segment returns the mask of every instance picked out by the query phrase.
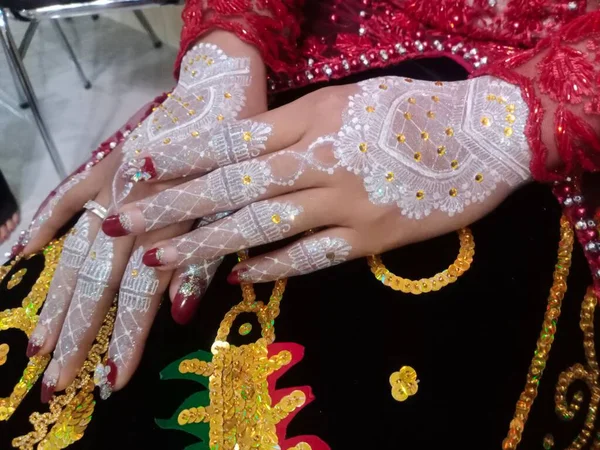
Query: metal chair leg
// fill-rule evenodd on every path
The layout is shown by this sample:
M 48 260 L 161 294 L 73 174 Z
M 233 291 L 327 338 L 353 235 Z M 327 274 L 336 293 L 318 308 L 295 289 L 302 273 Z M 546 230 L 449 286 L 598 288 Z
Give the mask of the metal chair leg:
M 148 34 L 153 42 L 154 48 L 158 48 L 162 47 L 162 41 L 158 37 L 145 16 L 142 11 L 138 10 L 134 10 L 134 14 L 142 26 Z
M 21 60 L 23 60 L 28 50 L 34 35 L 39 25 L 39 22 L 34 20 L 30 22 L 28 27 L 22 40 L 19 46 L 19 53 Z
M 27 101 L 18 77 L 17 71 L 9 54 L 6 46 L 2 45 L 7 61 L 9 70 L 13 79 L 14 84 L 18 99 L 19 105 L 23 110 L 29 107 L 29 105 Z
M 51 21 L 63 43 L 63 44 L 76 68 L 77 72 L 83 83 L 85 89 L 91 89 L 91 82 L 87 78 L 83 71 L 75 54 L 64 32 L 57 19 L 51 20 Z
M 10 31 L 6 13 L 4 9 L 0 7 L 0 44 L 8 56 L 10 63 L 14 65 L 15 71 L 26 97 L 39 130 L 59 177 L 66 178 L 66 171 L 62 161 L 39 110 L 37 100 L 29 79 L 19 55 L 17 47 Z

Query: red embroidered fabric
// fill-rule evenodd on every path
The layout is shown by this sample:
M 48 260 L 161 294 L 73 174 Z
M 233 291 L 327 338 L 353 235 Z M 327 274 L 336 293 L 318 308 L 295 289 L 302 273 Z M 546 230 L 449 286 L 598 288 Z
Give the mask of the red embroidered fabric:
M 534 49 L 506 59 L 480 72 L 496 76 L 521 87 L 523 95 L 529 106 L 530 112 L 526 132 L 533 154 L 532 169 L 533 177 L 539 181 L 557 181 L 567 175 L 582 171 L 600 171 L 600 137 L 596 131 L 600 129 L 600 12 L 592 12 L 577 18 L 565 26 L 555 36 L 542 40 Z M 561 166 L 549 170 L 547 159 L 550 150 L 559 154 Z
M 184 23 L 181 36 L 180 49 L 176 63 L 176 76 L 183 56 L 193 42 L 206 32 L 215 29 L 221 29 L 233 32 L 241 39 L 255 46 L 260 50 L 266 65 L 274 72 L 284 71 L 291 62 L 296 51 L 296 47 L 300 32 L 300 9 L 304 0 L 187 0 L 182 16 Z
M 372 68 L 384 67 L 414 58 L 447 56 L 462 64 L 469 72 L 491 63 L 519 53 L 540 39 L 556 32 L 560 27 L 586 10 L 586 1 L 503 0 L 308 0 L 301 11 L 301 0 L 233 0 L 189 0 L 183 13 L 184 25 L 179 62 L 182 55 L 194 40 L 211 28 L 223 28 L 236 33 L 240 38 L 257 46 L 261 51 L 270 70 L 268 83 L 273 92 L 342 77 Z

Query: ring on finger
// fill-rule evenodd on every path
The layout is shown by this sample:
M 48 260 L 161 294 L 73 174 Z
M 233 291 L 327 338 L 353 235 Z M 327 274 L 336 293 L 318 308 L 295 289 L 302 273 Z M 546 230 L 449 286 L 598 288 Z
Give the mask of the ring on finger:
M 84 208 L 91 212 L 97 216 L 102 220 L 103 220 L 107 217 L 107 213 L 108 213 L 107 209 L 97 202 L 93 200 L 89 200 L 84 204 Z

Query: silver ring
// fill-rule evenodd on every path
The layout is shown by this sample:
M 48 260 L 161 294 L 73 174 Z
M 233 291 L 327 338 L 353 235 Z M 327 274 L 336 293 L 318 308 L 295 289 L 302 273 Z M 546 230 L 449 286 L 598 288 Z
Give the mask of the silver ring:
M 107 213 L 108 213 L 107 209 L 94 200 L 89 200 L 84 204 L 84 208 L 88 210 L 99 217 L 102 221 L 103 220 L 107 217 Z

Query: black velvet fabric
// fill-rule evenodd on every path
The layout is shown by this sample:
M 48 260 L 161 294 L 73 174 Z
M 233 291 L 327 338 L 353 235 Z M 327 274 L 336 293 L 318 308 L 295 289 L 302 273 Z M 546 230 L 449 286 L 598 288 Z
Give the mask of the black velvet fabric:
M 478 450 L 500 448 L 522 389 L 542 323 L 558 247 L 560 210 L 548 187 L 532 184 L 515 193 L 488 216 L 471 226 L 477 247 L 472 268 L 454 284 L 432 294 L 413 296 L 396 292 L 376 281 L 364 258 L 300 278 L 290 279 L 275 324 L 276 342 L 295 342 L 305 347 L 305 358 L 282 377 L 277 387 L 311 386 L 317 399 L 298 414 L 288 427 L 288 437 L 302 434 L 317 435 L 333 449 L 427 449 L 454 448 Z M 173 361 L 199 348 L 208 352 L 224 314 L 241 299 L 240 288 L 227 285 L 224 278 L 235 262 L 230 256 L 215 279 L 193 323 L 183 327 L 173 323 L 166 300 L 154 323 L 140 367 L 128 386 L 104 402 L 98 401 L 93 419 L 82 439 L 72 449 L 181 449 L 197 441 L 185 432 L 159 430 L 153 419 L 170 417 L 183 400 L 199 387 L 193 382 L 159 380 L 159 371 Z M 581 250 L 576 246 L 562 314 L 550 358 L 521 443 L 520 449 L 541 449 L 544 436 L 552 432 L 557 448 L 566 448 L 582 428 L 591 392 L 583 385 L 574 384 L 569 393 L 581 388 L 585 398 L 580 411 L 571 422 L 562 421 L 554 411 L 554 390 L 560 373 L 577 362 L 585 364 L 579 318 L 584 291 L 591 281 Z M 454 233 L 384 254 L 384 260 L 393 272 L 409 278 L 428 277 L 448 266 L 458 254 L 458 236 Z M 10 439 L 31 430 L 25 418 L 34 410 L 39 410 L 39 381 L 9 423 L 0 422 L 0 449 L 10 448 Z M 25 338 L 17 333 L 0 332 L 0 342 L 9 342 L 16 358 L 0 368 L 0 396 L 15 384 L 24 365 Z M 406 365 L 414 367 L 420 380 L 418 393 L 401 404 L 392 398 L 388 376 Z M 394 69 L 422 78 L 431 77 L 434 66 L 439 74 L 440 61 L 424 62 Z M 6 308 L 23 293 L 24 286 L 8 291 L 0 285 L 1 308 Z M 444 60 L 441 65 L 446 78 L 459 77 L 461 71 Z M 271 285 L 258 287 L 259 299 L 267 300 Z M 256 325 L 252 334 L 238 340 L 238 344 L 256 339 Z M 247 320 L 238 318 L 232 330 Z M 36 267 L 35 258 L 24 263 Z

